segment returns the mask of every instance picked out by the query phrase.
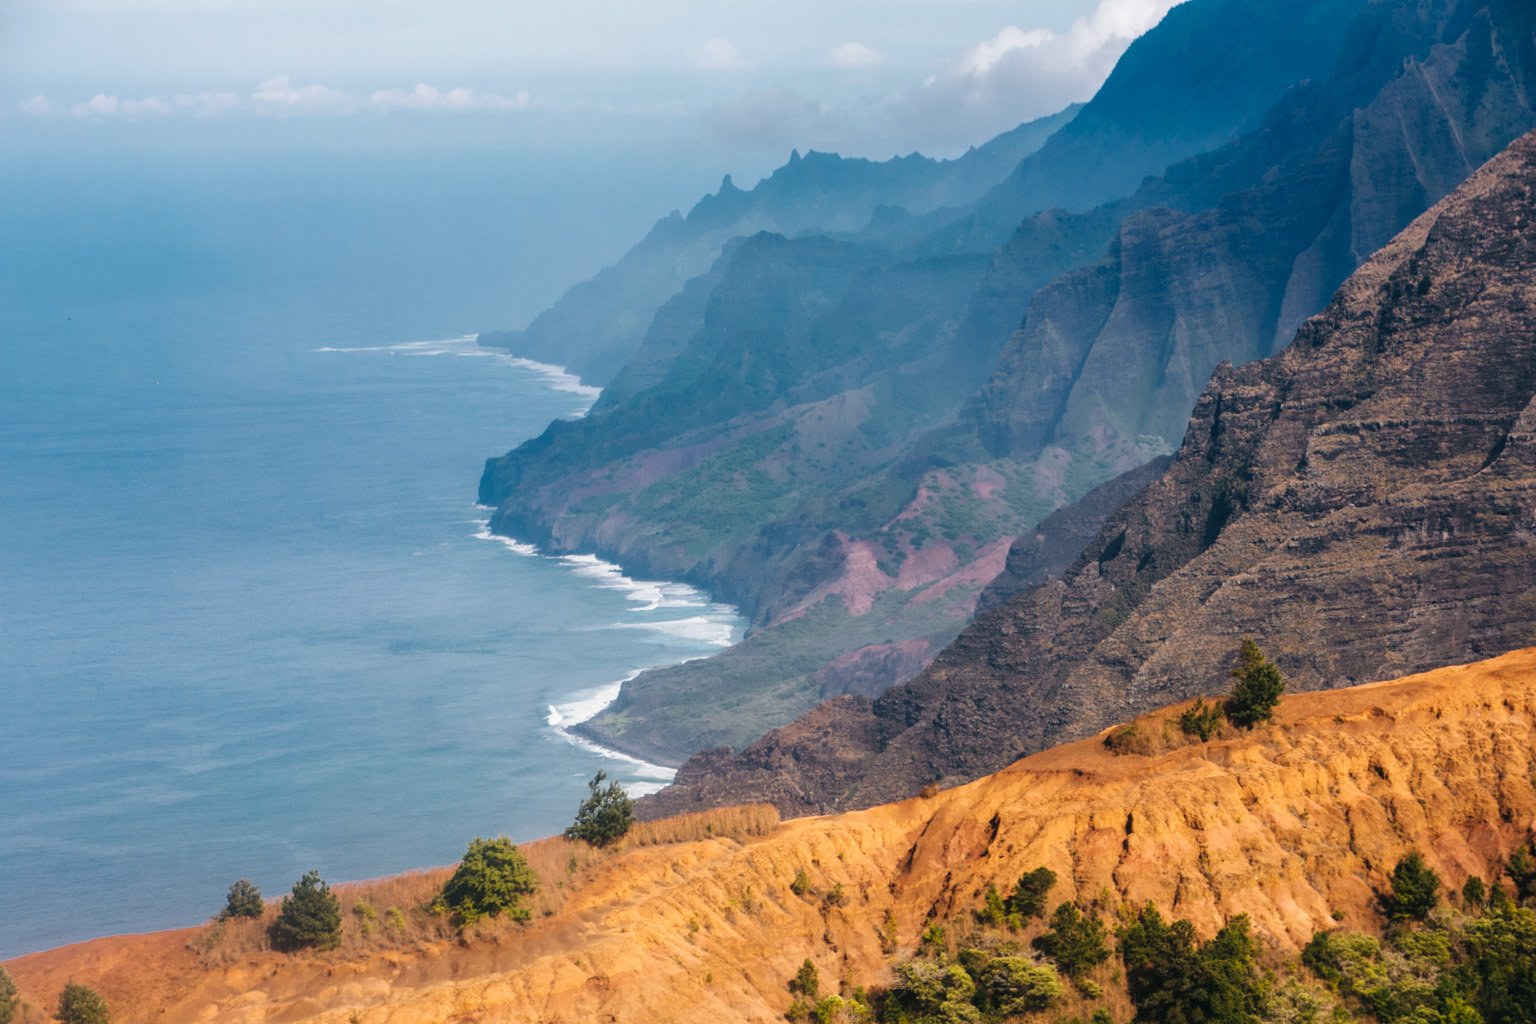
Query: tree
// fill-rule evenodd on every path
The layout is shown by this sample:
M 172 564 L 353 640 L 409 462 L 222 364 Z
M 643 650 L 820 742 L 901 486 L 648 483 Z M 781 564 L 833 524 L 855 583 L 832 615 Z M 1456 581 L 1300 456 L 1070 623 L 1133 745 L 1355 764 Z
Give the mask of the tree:
M 580 806 L 573 822 L 564 832 L 566 838 L 585 842 L 596 847 L 606 846 L 627 834 L 634 822 L 633 802 L 617 782 L 611 782 L 604 788 L 602 784 L 607 777 L 605 771 L 599 771 L 589 784 L 589 795 Z
M 1206 703 L 1203 698 L 1198 698 L 1194 705 L 1184 711 L 1179 718 L 1180 729 L 1183 733 L 1197 737 L 1202 743 L 1214 737 L 1219 728 L 1223 712 L 1220 706 Z
M 110 1012 L 106 1001 L 94 989 L 70 981 L 65 987 L 60 996 L 56 1017 L 61 1024 L 110 1024 Z
M 294 951 L 303 949 L 332 950 L 340 946 L 342 921 L 339 901 L 316 871 L 309 871 L 293 886 L 291 895 L 283 899 L 278 916 L 270 931 L 273 947 L 283 951 Z
M 0 1024 L 11 1024 L 20 1005 L 19 995 L 12 977 L 0 966 Z
M 1019 914 L 1026 919 L 1038 918 L 1044 914 L 1048 895 L 1058 879 L 1056 874 L 1048 868 L 1038 867 L 1022 876 L 1008 900 L 1008 909 Z
M 1267 659 L 1252 638 L 1245 638 L 1242 643 L 1238 664 L 1231 672 L 1234 683 L 1232 691 L 1224 706 L 1225 715 L 1233 724 L 1242 728 L 1250 728 L 1270 718 L 1285 688 L 1285 682 L 1277 667 Z
M 233 883 L 228 890 L 226 906 L 219 916 L 224 919 L 241 918 L 259 918 L 265 913 L 265 902 L 257 886 L 248 880 L 243 878 Z
M 483 917 L 505 914 L 515 921 L 525 921 L 531 916 L 528 908 L 521 903 L 523 898 L 537 891 L 537 878 L 516 845 L 505 836 L 492 839 L 477 838 L 471 841 L 463 858 L 442 890 L 439 902 L 442 908 L 453 912 L 463 925 L 469 925 Z
M 1001 1016 L 1012 1017 L 1044 1009 L 1062 996 L 1063 988 L 1055 970 L 1046 965 L 1036 963 L 1026 957 L 1005 955 L 992 958 L 982 967 L 977 985 L 987 1006 Z
M 1521 901 L 1536 898 L 1536 840 L 1529 840 L 1514 851 L 1506 867 L 1506 872 L 1516 887 L 1518 897 Z
M 1440 883 L 1438 876 L 1426 863 L 1417 851 L 1413 851 L 1399 860 L 1392 873 L 1390 892 L 1382 896 L 1383 908 L 1389 918 L 1395 921 L 1423 920 L 1438 902 Z
M 787 986 L 791 992 L 804 996 L 809 1002 L 813 1003 L 820 999 L 819 972 L 813 961 L 806 958 L 794 977 Z
M 1106 944 L 1107 932 L 1096 916 L 1083 914 L 1075 903 L 1065 902 L 1057 907 L 1050 920 L 1050 930 L 1034 939 L 1034 946 L 1055 962 L 1060 970 L 1073 979 L 1078 979 L 1090 968 L 1109 959 L 1109 950 Z
M 1481 910 L 1487 905 L 1487 887 L 1483 880 L 1477 876 L 1471 875 L 1466 880 L 1462 889 L 1462 899 L 1465 906 L 1472 910 Z
M 1208 944 L 1197 944 L 1193 927 L 1186 919 L 1168 924 L 1150 903 L 1139 913 L 1135 921 L 1119 934 L 1119 949 L 1126 971 L 1127 987 L 1136 1011 L 1136 1020 L 1145 1024 L 1257 1024 L 1263 1005 L 1263 990 L 1256 966 L 1257 947 L 1249 931 L 1246 915 L 1232 919 Z

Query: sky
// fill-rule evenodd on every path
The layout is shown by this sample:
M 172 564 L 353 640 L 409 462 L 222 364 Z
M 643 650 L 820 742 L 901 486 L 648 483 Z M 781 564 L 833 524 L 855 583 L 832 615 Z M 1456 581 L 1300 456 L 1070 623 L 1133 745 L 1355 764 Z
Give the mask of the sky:
M 1157 21 L 1173 0 L 778 0 L 766 4 L 730 0 L 521 0 L 45 0 L 0 0 L 0 102 L 13 136 L 25 130 L 17 121 L 136 122 L 324 118 L 342 135 L 369 130 L 338 122 L 451 116 L 489 119 L 496 130 L 555 145 L 595 133 L 713 147 L 723 154 L 781 156 L 791 145 L 882 157 L 911 150 L 950 156 L 1020 122 L 1089 97 L 1127 43 Z
M 1027 120 L 1090 97 L 1126 46 L 1178 0 L 432 0 L 0 0 L 0 227 L 24 262 L 9 261 L 10 275 L 132 258 L 147 244 L 169 245 L 166 261 L 190 266 L 265 239 L 270 251 L 308 259 L 322 285 L 326 268 L 373 267 L 400 311 L 418 310 L 426 299 L 463 311 L 462 329 L 518 326 L 571 286 L 617 258 L 671 209 L 687 210 L 727 174 L 746 188 L 784 162 L 793 147 L 880 158 L 912 153 L 951 157 Z M 436 269 L 418 279 L 383 272 L 405 262 Z

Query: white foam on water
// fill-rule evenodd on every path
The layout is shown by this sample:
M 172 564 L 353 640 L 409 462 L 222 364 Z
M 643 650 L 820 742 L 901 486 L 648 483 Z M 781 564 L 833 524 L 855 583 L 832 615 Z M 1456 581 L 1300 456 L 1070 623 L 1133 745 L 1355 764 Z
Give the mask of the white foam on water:
M 635 670 L 621 680 L 595 688 L 574 693 L 561 702 L 547 706 L 547 723 L 556 734 L 573 745 L 625 765 L 628 773 L 639 778 L 624 784 L 625 791 L 633 797 L 658 791 L 673 780 L 676 773 L 675 769 L 645 761 L 601 745 L 570 731 L 571 727 L 592 719 L 616 700 L 623 684 L 637 677 L 644 670 Z
M 447 355 L 474 358 L 490 358 L 541 377 L 544 384 L 554 391 L 575 395 L 584 401 L 575 415 L 583 415 L 601 393 L 601 388 L 586 384 L 564 367 L 521 357 L 501 349 L 479 346 L 476 335 L 463 335 L 455 338 L 413 341 L 388 345 L 364 346 L 321 346 L 312 351 L 322 353 L 385 353 L 393 355 L 432 356 Z
M 677 619 L 669 619 L 615 624 L 615 628 L 650 630 L 680 639 L 706 643 L 721 647 L 729 647 L 735 642 L 735 628 L 733 622 L 711 615 L 700 615 Z

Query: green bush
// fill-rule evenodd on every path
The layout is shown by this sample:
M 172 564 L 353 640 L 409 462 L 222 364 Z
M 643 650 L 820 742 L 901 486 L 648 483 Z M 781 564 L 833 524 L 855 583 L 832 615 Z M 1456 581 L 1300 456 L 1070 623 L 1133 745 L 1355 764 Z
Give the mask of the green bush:
M 1049 930 L 1035 939 L 1033 945 L 1053 961 L 1063 973 L 1074 979 L 1080 978 L 1091 968 L 1107 960 L 1110 954 L 1106 941 L 1107 933 L 1102 923 L 1092 914 L 1084 914 L 1075 903 L 1064 902 L 1055 909 L 1049 923 Z
M 1518 898 L 1522 901 L 1536 898 L 1536 841 L 1528 841 L 1513 852 L 1506 868 L 1506 872 L 1516 887 Z
M 1481 878 L 1474 875 L 1468 877 L 1462 888 L 1461 894 L 1464 905 L 1470 910 L 1481 910 L 1487 905 L 1487 887 Z
M 340 946 L 342 919 L 339 901 L 316 871 L 309 871 L 293 886 L 291 894 L 283 899 L 278 916 L 269 933 L 273 947 L 282 951 L 295 951 L 304 949 L 333 950 Z
M 1025 957 L 1004 955 L 993 958 L 981 968 L 977 982 L 979 995 L 984 1006 L 1005 1017 L 1010 1017 L 1047 1008 L 1063 995 L 1063 987 L 1056 971 L 1047 965 L 1039 964 Z
M 1219 705 L 1207 704 L 1203 698 L 1199 698 L 1192 706 L 1181 714 L 1179 720 L 1180 729 L 1184 734 L 1194 736 L 1203 742 L 1208 741 L 1213 738 L 1219 729 L 1223 714 L 1223 710 Z
M 248 880 L 242 878 L 233 883 L 228 890 L 226 905 L 219 916 L 224 919 L 243 918 L 259 918 L 265 913 L 265 902 L 257 886 Z
M 633 802 L 616 781 L 603 787 L 607 772 L 599 771 L 589 784 L 589 795 L 580 806 L 573 822 L 564 832 L 566 838 L 584 842 L 597 847 L 606 846 L 626 835 L 634 823 Z
M 790 890 L 794 895 L 803 897 L 812 891 L 813 887 L 810 877 L 803 867 L 798 869 L 795 876 L 790 885 Z
M 70 981 L 65 987 L 60 996 L 56 1017 L 60 1024 L 110 1024 L 110 1012 L 106 1001 L 94 989 Z
M 1231 694 L 1224 704 L 1224 711 L 1228 720 L 1242 728 L 1250 728 L 1270 718 L 1285 689 L 1285 682 L 1277 667 L 1265 657 L 1252 638 L 1245 638 L 1242 643 L 1238 664 L 1231 672 L 1234 683 Z
M 1057 877 L 1053 871 L 1044 867 L 1039 867 L 1022 876 L 1007 902 L 1008 910 L 1015 912 L 1025 919 L 1033 919 L 1041 916 L 1045 913 L 1047 896 L 1056 883 Z
M 515 921 L 526 921 L 531 914 L 521 900 L 537 891 L 537 879 L 516 845 L 505 836 L 492 839 L 475 838 L 469 845 L 466 853 L 453 874 L 445 884 L 439 901 L 442 908 L 452 912 L 462 924 L 469 925 L 484 917 L 505 914 Z
M 1392 873 L 1390 892 L 1382 896 L 1382 905 L 1387 916 L 1393 921 L 1423 920 L 1436 905 L 1439 898 L 1440 881 L 1437 875 L 1425 862 L 1416 850 L 1399 860 Z
M 790 992 L 804 996 L 811 1004 L 820 999 L 819 971 L 813 961 L 807 958 L 803 962 L 793 979 L 787 984 Z
M 1263 983 L 1257 971 L 1257 949 L 1244 915 L 1233 919 L 1209 943 L 1197 944 L 1192 924 L 1182 919 L 1169 925 L 1149 903 L 1119 935 L 1119 951 L 1126 970 L 1127 989 L 1141 1024 L 1257 1024 L 1264 1008 Z
M 20 1005 L 20 1001 L 18 991 L 12 977 L 0 966 L 0 1024 L 11 1024 Z

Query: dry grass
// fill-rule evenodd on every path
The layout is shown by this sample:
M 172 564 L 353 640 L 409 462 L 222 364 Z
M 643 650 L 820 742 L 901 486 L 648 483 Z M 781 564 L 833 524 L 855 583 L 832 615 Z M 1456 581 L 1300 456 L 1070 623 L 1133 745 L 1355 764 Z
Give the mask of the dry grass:
M 781 822 L 779 811 L 771 804 L 761 803 L 716 809 L 639 823 L 615 846 L 616 850 L 701 840 L 713 838 L 743 839 L 768 835 L 775 831 Z
M 380 879 L 334 885 L 333 890 L 342 907 L 342 943 L 336 956 L 390 949 L 415 948 L 438 942 L 492 940 L 519 925 L 503 919 L 486 919 L 467 929 L 458 929 L 450 915 L 433 911 L 431 907 L 454 868 L 448 867 L 419 870 Z M 588 879 L 590 868 L 630 849 L 715 838 L 742 840 L 771 834 L 781 821 L 773 805 L 759 804 L 726 808 L 636 824 L 625 838 L 605 850 L 555 836 L 518 845 L 539 881 L 539 889 L 527 902 L 533 919 L 554 915 Z M 271 948 L 268 933 L 277 916 L 280 900 L 269 900 L 262 918 L 209 921 L 188 944 L 206 966 L 221 966 Z

